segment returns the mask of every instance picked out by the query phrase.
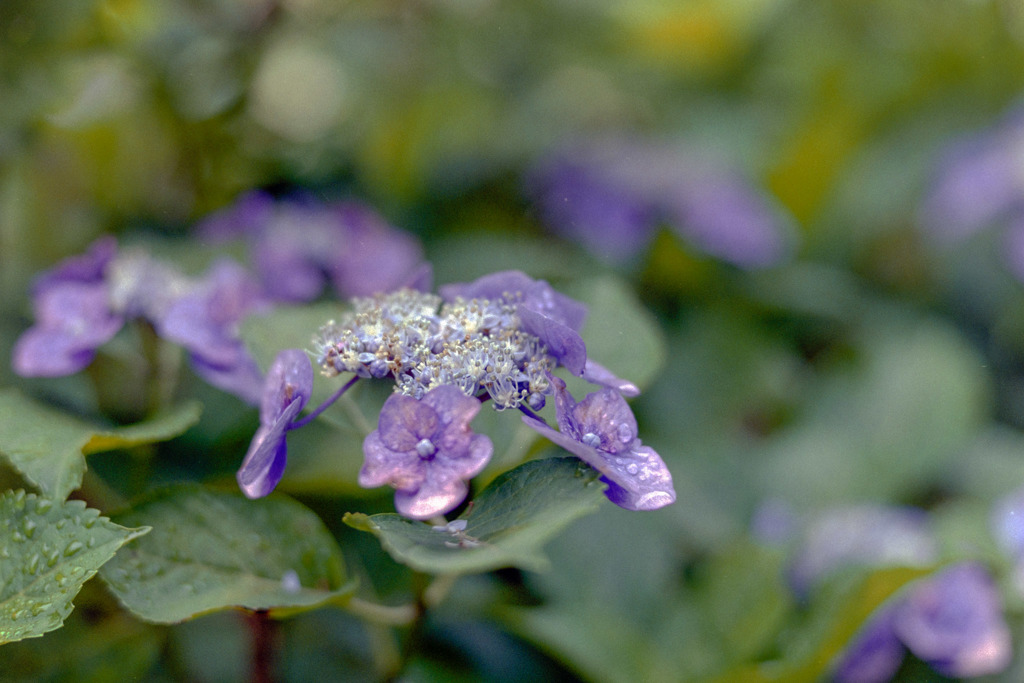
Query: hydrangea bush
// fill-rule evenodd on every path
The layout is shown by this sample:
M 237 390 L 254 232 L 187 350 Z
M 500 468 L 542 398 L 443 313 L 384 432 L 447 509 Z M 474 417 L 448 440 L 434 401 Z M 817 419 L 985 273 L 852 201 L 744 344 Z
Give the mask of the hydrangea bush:
M 940 3 L 928 0 L 601 3 L 7 0 L 0 11 L 0 349 L 0 487 L 0 681 L 523 681 L 754 683 L 1024 681 L 1024 174 L 1021 170 L 1024 22 L 1012 0 Z

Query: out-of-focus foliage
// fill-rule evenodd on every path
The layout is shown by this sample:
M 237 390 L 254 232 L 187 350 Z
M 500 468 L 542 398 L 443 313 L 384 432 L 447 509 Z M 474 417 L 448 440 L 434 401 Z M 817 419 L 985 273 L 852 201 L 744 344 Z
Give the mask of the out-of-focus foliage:
M 37 557 L 0 535 L 0 612 L 29 611 L 24 630 L 0 629 L 3 640 L 42 635 L 0 648 L 0 680 L 245 680 L 253 668 L 251 645 L 273 641 L 272 672 L 281 680 L 567 680 L 817 681 L 873 615 L 945 563 L 980 561 L 997 581 L 1015 658 L 995 679 L 1013 681 L 1024 675 L 1024 556 L 993 531 L 997 501 L 1024 485 L 1024 287 L 1009 268 L 1000 224 L 949 247 L 921 226 L 921 208 L 951 146 L 1010 117 L 1024 89 L 1024 10 L 1013 0 L 548 0 L 4 0 L 0 10 L 0 359 L 31 322 L 31 277 L 110 231 L 196 274 L 216 252 L 191 231 L 199 220 L 251 189 L 330 200 L 356 197 L 423 241 L 437 283 L 457 282 L 511 267 L 548 280 L 591 306 L 584 337 L 594 357 L 644 390 L 632 403 L 646 443 L 658 449 L 673 474 L 678 501 L 659 511 L 632 514 L 608 504 L 581 480 L 554 520 L 506 538 L 514 561 L 447 567 L 436 557 L 400 563 L 425 547 L 489 542 L 472 527 L 503 472 L 543 452 L 517 418 L 484 410 L 473 427 L 494 440 L 494 460 L 477 480 L 480 509 L 460 511 L 468 527 L 438 532 L 391 516 L 391 492 L 357 488 L 362 443 L 387 392 L 362 383 L 314 424 L 289 436 L 290 462 L 277 499 L 250 503 L 280 526 L 254 532 L 232 477 L 259 422 L 254 410 L 193 377 L 176 350 L 159 349 L 161 366 L 178 372 L 177 393 L 200 400 L 139 425 L 153 350 L 142 331 L 124 330 L 80 376 L 25 380 L 0 362 L 0 490 L 28 489 L 55 499 L 46 519 L 79 514 L 70 491 L 115 520 L 59 543 L 100 543 L 91 569 L 69 578 L 76 608 L 38 602 L 14 578 Z M 786 261 L 749 272 L 713 258 L 662 225 L 636 259 L 616 266 L 553 231 L 528 188 L 536 166 L 572 145 L 613 137 L 690 150 L 734 170 L 792 221 L 794 251 Z M 794 589 L 788 571 L 805 532 L 827 509 L 847 503 L 912 506 L 932 520 L 938 551 L 929 566 L 905 567 L 852 562 L 805 596 Z M 281 348 L 308 346 L 310 335 L 339 308 L 324 300 L 247 319 L 241 335 L 264 371 Z M 195 572 L 191 585 L 211 589 L 171 606 L 165 594 L 119 592 L 116 571 Z M 215 537 L 254 534 L 267 548 L 308 532 L 331 546 L 328 555 L 238 557 Z M 88 579 L 119 545 L 170 518 L 199 531 L 188 548 L 153 531 L 119 550 L 107 569 L 110 588 Z M 933 662 L 911 650 L 895 675 L 901 681 L 937 680 Z M 218 498 L 233 515 L 204 522 L 188 515 L 189 496 Z M 309 565 L 334 572 L 331 585 L 295 587 L 285 572 Z M 32 518 L 14 503 L 27 498 L 0 497 L 0 534 Z M 181 481 L 205 485 L 168 494 L 150 490 Z M 318 377 L 311 405 L 335 390 Z M 260 608 L 281 607 L 280 620 L 260 621 Z

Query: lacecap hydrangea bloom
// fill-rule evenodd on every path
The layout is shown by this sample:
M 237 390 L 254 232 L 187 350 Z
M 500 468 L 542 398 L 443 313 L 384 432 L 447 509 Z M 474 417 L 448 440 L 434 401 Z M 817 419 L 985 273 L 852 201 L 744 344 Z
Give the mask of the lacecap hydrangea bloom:
M 655 509 L 675 501 L 671 476 L 659 455 L 637 439 L 636 422 L 621 394 L 634 395 L 637 387 L 589 360 L 580 332 L 587 308 L 520 272 L 510 271 L 487 276 L 471 283 L 441 287 L 441 296 L 408 288 L 351 301 L 351 309 L 338 319 L 325 324 L 314 337 L 312 355 L 323 376 L 351 375 L 351 379 L 331 400 L 338 396 L 358 378 L 393 381 L 395 394 L 387 400 L 380 414 L 377 429 L 365 438 L 360 484 L 369 487 L 388 485 L 394 487 L 396 509 L 408 518 L 427 519 L 448 512 L 463 502 L 468 490 L 466 482 L 485 467 L 493 449 L 488 437 L 472 432 L 470 423 L 485 401 L 497 410 L 519 410 L 531 426 L 599 470 L 609 485 L 608 498 L 627 509 Z M 604 387 L 577 405 L 554 372 L 558 366 Z M 551 397 L 555 399 L 559 432 L 549 427 L 537 414 Z M 239 481 L 249 479 L 250 457 L 239 472 Z M 268 381 L 267 392 L 277 395 L 280 387 Z

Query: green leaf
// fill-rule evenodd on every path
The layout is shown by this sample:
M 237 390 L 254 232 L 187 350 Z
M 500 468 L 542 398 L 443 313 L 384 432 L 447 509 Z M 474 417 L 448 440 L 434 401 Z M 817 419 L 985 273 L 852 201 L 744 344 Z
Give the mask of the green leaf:
M 874 312 L 872 322 L 865 324 L 858 341 L 858 361 L 821 378 L 808 392 L 802 416 L 772 436 L 759 462 L 764 469 L 758 473 L 763 494 L 810 506 L 826 505 L 845 500 L 898 500 L 933 484 L 950 467 L 979 432 L 988 413 L 991 399 L 990 379 L 976 350 L 954 329 L 938 320 L 914 319 L 899 310 Z
M 604 485 L 600 482 L 598 473 L 575 458 L 550 458 L 528 462 L 498 477 L 481 493 L 458 519 L 466 519 L 464 531 L 439 530 L 426 523 L 409 520 L 391 513 L 368 516 L 360 513 L 348 513 L 343 520 L 352 527 L 373 533 L 395 560 L 420 571 L 432 573 L 472 573 L 512 566 L 535 570 L 547 568 L 548 561 L 541 551 L 543 544 L 554 536 L 572 520 L 597 509 L 603 498 Z
M 647 310 L 624 281 L 610 275 L 585 280 L 568 292 L 588 305 L 588 314 L 582 335 L 587 345 L 588 357 L 642 388 L 651 382 L 662 368 L 666 359 L 666 342 L 654 316 Z
M 332 536 L 313 512 L 295 501 L 280 495 L 249 501 L 239 494 L 208 490 L 193 486 L 180 486 L 160 491 L 114 519 L 125 524 L 144 524 L 152 526 L 153 532 L 103 568 L 100 575 L 125 607 L 141 619 L 161 623 L 176 623 L 207 612 L 233 607 L 275 611 L 279 616 L 348 597 L 355 586 L 346 582 L 341 554 Z
M 146 528 L 125 528 L 111 522 L 81 501 L 58 502 L 17 491 L 0 494 L 0 644 L 41 635 L 60 627 L 72 609 L 72 601 L 84 583 L 128 541 L 146 533 Z
M 40 638 L 30 638 L 3 646 L 0 679 L 6 683 L 17 681 L 31 681 L 57 683 L 70 680 L 95 682 L 110 681 L 136 681 L 151 680 L 150 672 L 159 658 L 166 634 L 160 627 L 143 624 L 116 605 L 109 593 L 99 582 L 86 583 L 75 599 L 75 609 L 65 621 L 63 627 Z
M 197 402 L 188 402 L 144 422 L 124 427 L 105 429 L 88 423 L 39 403 L 12 389 L 2 389 L 0 393 L 0 412 L 5 418 L 0 424 L 0 452 L 28 481 L 37 486 L 46 498 L 63 499 L 80 486 L 86 467 L 85 455 L 93 453 L 166 440 L 182 433 L 198 421 L 201 408 Z

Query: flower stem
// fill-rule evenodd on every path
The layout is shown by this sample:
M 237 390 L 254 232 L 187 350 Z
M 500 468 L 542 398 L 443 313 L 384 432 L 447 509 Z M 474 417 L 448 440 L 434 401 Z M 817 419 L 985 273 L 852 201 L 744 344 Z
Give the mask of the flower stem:
M 275 625 L 271 620 L 267 611 L 260 610 L 249 613 L 248 620 L 252 637 L 252 655 L 250 680 L 254 683 L 272 683 L 274 679 L 273 672 L 275 641 Z
M 342 396 L 346 391 L 354 385 L 359 378 L 358 376 L 353 376 L 349 381 L 333 394 L 322 404 L 310 413 L 301 419 L 294 422 L 287 429 L 296 429 L 304 426 L 308 424 Z

